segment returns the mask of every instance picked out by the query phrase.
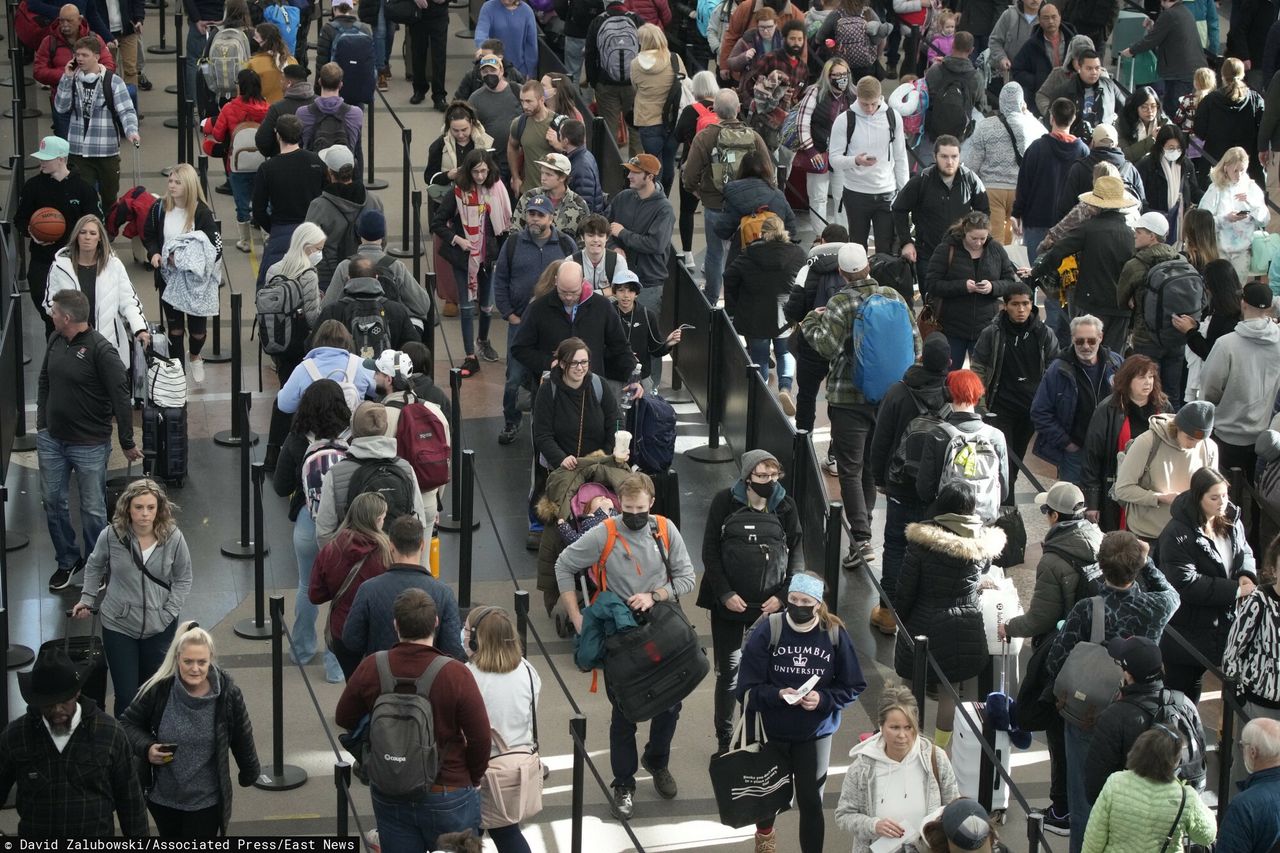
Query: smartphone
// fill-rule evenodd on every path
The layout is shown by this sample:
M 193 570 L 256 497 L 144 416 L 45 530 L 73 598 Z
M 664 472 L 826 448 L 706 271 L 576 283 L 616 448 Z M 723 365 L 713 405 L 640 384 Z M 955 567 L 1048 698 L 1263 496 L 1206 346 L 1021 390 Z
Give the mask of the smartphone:
M 167 762 L 171 762 L 178 745 L 175 743 L 158 743 L 156 746 L 158 751 L 167 757 Z

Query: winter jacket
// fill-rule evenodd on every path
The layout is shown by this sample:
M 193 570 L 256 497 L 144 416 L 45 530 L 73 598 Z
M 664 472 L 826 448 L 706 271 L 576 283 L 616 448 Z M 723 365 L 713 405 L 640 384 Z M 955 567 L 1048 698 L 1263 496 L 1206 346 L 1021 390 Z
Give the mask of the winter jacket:
M 1019 329 L 1012 323 L 1005 312 L 1000 311 L 984 329 L 979 333 L 973 354 L 970 359 L 970 367 L 981 379 L 985 388 L 985 403 L 988 410 L 999 413 L 1008 411 L 1000 391 L 1010 383 L 1020 383 L 1024 388 L 1038 387 L 1049 365 L 1057 358 L 1059 350 L 1056 336 L 1040 319 L 1035 311 Z M 1007 349 L 1013 337 L 1035 346 L 1039 353 L 1039 369 L 1037 374 L 1025 377 L 1005 375 Z
M 1217 160 L 1231 147 L 1240 146 L 1248 153 L 1251 166 L 1258 163 L 1257 155 L 1260 129 L 1263 121 L 1265 102 L 1260 94 L 1249 89 L 1243 99 L 1232 102 L 1222 90 L 1214 90 L 1203 97 L 1195 113 L 1196 135 L 1202 140 L 1204 152 Z
M 330 184 L 319 197 L 310 202 L 305 220 L 317 225 L 328 235 L 323 251 L 323 258 L 316 268 L 320 281 L 328 283 L 332 280 L 334 271 L 339 262 L 355 251 L 359 244 L 355 234 L 355 223 L 361 213 L 370 210 L 383 211 L 382 201 L 357 182 L 349 184 Z
M 628 9 L 646 22 L 665 30 L 672 23 L 672 13 L 667 0 L 628 0 Z
M 584 145 L 566 152 L 570 162 L 571 171 L 568 181 L 569 189 L 583 199 L 592 213 L 604 213 L 606 206 L 606 199 L 600 177 L 598 164 L 593 153 Z
M 675 54 L 661 55 L 657 50 L 641 50 L 631 62 L 631 81 L 634 91 L 633 127 L 637 128 L 663 126 L 663 108 L 675 77 L 670 57 L 676 58 L 675 65 L 680 75 L 687 75 L 683 61 Z
M 276 123 L 282 115 L 296 115 L 301 108 L 313 102 L 316 98 L 312 84 L 304 80 L 290 85 L 285 91 L 281 99 L 271 104 L 255 135 L 255 145 L 264 156 L 273 157 L 279 153 L 279 146 L 275 134 Z
M 800 246 L 786 241 L 761 239 L 749 244 L 724 272 L 725 307 L 738 333 L 749 339 L 773 339 L 789 325 L 782 315 L 782 304 L 789 293 L 797 272 L 806 261 L 806 253 Z
M 963 535 L 935 520 L 908 524 L 906 530 L 907 547 L 893 603 L 909 636 L 928 635 L 931 654 L 950 683 L 957 683 L 976 676 L 985 669 L 990 660 L 979 602 L 979 586 L 981 579 L 1004 548 L 1006 540 L 1004 532 L 996 527 L 983 527 L 976 516 L 969 516 L 971 523 L 964 525 Z M 910 678 L 913 671 L 914 651 L 910 643 L 897 643 L 893 666 L 900 677 Z M 928 674 L 928 684 L 937 685 L 938 674 L 931 667 Z
M 469 259 L 469 252 L 465 253 L 451 241 L 456 236 L 467 236 L 463 227 L 458 199 L 458 191 L 455 184 L 433 207 L 430 222 L 431 232 L 441 240 L 439 251 L 440 258 L 456 267 L 465 266 Z M 492 218 L 486 214 L 483 218 L 485 249 L 484 263 L 491 265 L 496 261 L 499 252 L 508 238 L 506 234 L 500 235 L 495 233 Z
M 584 283 L 583 295 L 573 309 L 567 309 L 554 289 L 530 304 L 512 340 L 509 357 L 516 359 L 536 377 L 550 370 L 555 348 L 568 337 L 580 337 L 589 349 L 592 362 L 591 371 L 603 377 L 617 381 L 626 381 L 634 368 L 635 359 L 616 311 L 610 301 L 602 295 L 590 292 Z
M 916 484 L 917 498 L 926 505 L 931 504 L 937 496 L 946 459 L 946 451 L 951 439 L 943 429 L 935 429 L 924 439 Z M 1009 478 L 1008 452 L 1003 433 L 985 423 L 982 416 L 975 412 L 954 411 L 946 415 L 945 421 L 966 436 L 985 437 L 993 446 L 1000 460 L 999 480 L 1002 499 L 1008 494 Z
M 93 302 L 94 314 L 90 324 L 113 345 L 126 369 L 130 365 L 133 336 L 147 328 L 142 306 L 122 261 L 114 254 L 108 258 L 104 270 L 96 276 Z M 63 290 L 80 290 L 80 282 L 67 247 L 58 251 L 50 271 L 42 308 L 46 314 L 51 310 L 54 295 Z
M 772 39 L 766 43 L 761 36 L 757 28 L 753 27 L 745 32 L 733 46 L 729 56 L 727 66 L 733 80 L 742 80 L 744 75 L 753 72 L 760 61 L 767 55 L 783 48 L 783 41 L 780 29 L 775 27 Z M 750 57 L 745 56 L 745 51 L 755 49 L 755 54 Z
M 725 263 L 727 269 L 742 251 L 738 229 L 741 218 L 759 211 L 762 207 L 782 218 L 786 230 L 795 240 L 798 233 L 796 217 L 782 190 L 757 177 L 732 179 L 725 188 L 722 211 L 725 215 L 717 219 L 714 231 L 716 237 L 730 241 Z
M 739 594 L 733 579 L 740 576 L 735 570 L 741 567 L 726 566 L 721 553 L 723 527 L 727 519 L 740 512 L 758 512 L 776 515 L 785 533 L 788 563 L 784 578 L 774 589 L 764 591 L 764 600 L 771 596 L 785 603 L 789 581 L 795 572 L 803 569 L 804 558 L 801 526 L 798 507 L 781 483 L 777 483 L 763 511 L 749 509 L 746 483 L 740 479 L 731 486 L 716 493 L 707 510 L 701 557 L 704 572 L 696 601 L 697 606 L 712 611 L 718 619 L 754 624 L 762 613 L 760 606 L 764 601 L 747 601 L 747 610 L 738 614 L 722 606 L 731 596 Z
M 1045 135 L 1028 146 L 1017 180 L 1012 215 L 1021 221 L 1024 227 L 1049 228 L 1061 218 L 1054 213 L 1066 198 L 1070 199 L 1068 206 L 1075 203 L 1077 197 L 1068 195 L 1068 190 L 1064 189 L 1064 180 L 1073 164 L 1089 154 L 1089 146 L 1083 141 L 1073 137 L 1068 141 L 1054 135 Z
M 1050 49 L 1040 25 L 1035 25 L 1016 55 L 1012 55 L 1011 79 L 1021 85 L 1029 107 L 1033 107 L 1034 97 L 1055 67 L 1060 67 L 1065 63 L 1068 44 L 1075 34 L 1075 30 L 1063 20 L 1059 32 L 1061 61 L 1053 62 Z
M 607 248 L 621 250 L 626 256 L 629 268 L 636 273 L 643 287 L 664 287 L 668 274 L 668 258 L 672 249 L 671 240 L 675 225 L 675 212 L 660 185 L 646 198 L 642 198 L 634 189 L 623 190 L 611 199 L 606 217 L 612 223 L 622 224 L 623 230 L 610 237 L 607 244 Z
M 1130 163 L 1119 148 L 1104 147 L 1091 149 L 1083 159 L 1075 162 L 1068 171 L 1065 185 L 1060 192 L 1053 224 L 1065 216 L 1078 202 L 1080 194 L 1090 192 L 1093 187 L 1093 171 L 1100 162 L 1107 162 L 1116 167 L 1127 191 L 1138 199 L 1139 205 L 1146 205 L 1146 192 L 1140 175 L 1134 164 Z M 1130 242 L 1130 255 L 1132 252 L 1132 242 Z
M 962 162 L 978 176 L 986 187 L 997 189 L 1014 189 L 1017 185 L 1021 168 L 1020 160 L 1024 159 L 1028 146 L 1048 132 L 1029 112 L 1023 110 L 1017 91 L 1006 85 L 1000 92 L 999 115 L 987 116 L 978 122 L 972 135 L 963 145 Z
M 161 295 L 161 301 L 181 312 L 195 317 L 210 317 L 219 314 L 219 289 L 221 285 L 221 271 L 217 262 L 221 255 L 220 242 L 216 245 L 200 229 L 167 238 L 159 253 L 167 260 L 160 270 L 166 287 Z
M 1079 485 L 1083 492 L 1089 509 L 1100 512 L 1099 525 L 1107 531 L 1120 529 L 1120 506 L 1111 495 L 1117 473 L 1117 455 L 1121 450 L 1119 438 L 1125 423 L 1129 421 L 1129 441 L 1133 441 L 1148 429 L 1151 415 L 1160 413 L 1152 401 L 1140 410 L 1130 404 L 1117 405 L 1113 396 L 1105 402 L 1098 406 L 1090 422 L 1085 442 L 1082 481 Z
M 1146 324 L 1144 307 L 1147 277 L 1152 267 L 1161 262 L 1181 258 L 1173 247 L 1161 242 L 1134 251 L 1132 258 L 1123 265 L 1116 286 L 1117 308 L 1132 313 L 1133 345 L 1154 345 L 1154 340 Z
M 1130 750 L 1137 738 L 1152 726 L 1157 712 L 1166 705 L 1182 708 L 1189 719 L 1195 720 L 1201 743 L 1205 741 L 1197 707 L 1180 691 L 1165 688 L 1163 679 L 1157 678 L 1149 682 L 1137 682 L 1123 685 L 1118 696 L 1098 717 L 1094 727 L 1084 769 L 1086 790 L 1090 799 L 1096 801 L 1109 776 L 1125 768 Z M 1202 787 L 1204 779 L 1188 780 L 1194 788 Z
M 870 853 L 872 842 L 878 838 L 874 828 L 877 821 L 876 792 L 877 765 L 894 764 L 885 754 L 883 736 L 878 732 L 854 747 L 849 753 L 852 760 L 847 768 L 835 812 L 836 825 L 854 836 L 853 853 Z M 923 793 L 925 814 L 929 814 L 959 797 L 958 785 L 948 754 L 923 736 L 919 736 L 904 762 L 918 762 L 927 781 Z
M 1268 428 L 1277 394 L 1280 390 L 1280 329 L 1266 317 L 1240 321 L 1233 332 L 1222 337 L 1213 346 L 1204 364 L 1201 375 L 1201 398 L 1216 404 L 1214 436 L 1228 444 L 1252 446 L 1260 433 Z
M 838 251 L 842 243 L 816 245 L 811 248 L 805 266 L 798 272 L 790 293 L 783 307 L 783 313 L 788 323 L 798 326 L 815 307 L 824 307 L 832 294 L 845 287 L 845 282 L 838 272 Z M 792 352 L 799 358 L 819 359 L 802 332 L 789 337 Z
M 874 115 L 866 116 L 856 104 L 856 95 L 850 95 L 850 107 L 835 117 L 831 127 L 828 150 L 830 167 L 840 179 L 844 188 L 864 194 L 890 195 L 902 189 L 908 183 L 910 164 L 908 157 L 902 120 L 884 101 Z M 861 166 L 856 163 L 857 154 L 868 153 L 876 157 L 877 161 L 869 166 Z M 851 133 L 848 125 L 851 120 L 855 123 Z
M 946 373 L 934 373 L 917 364 L 909 367 L 901 380 L 890 387 L 880 404 L 867 462 L 871 467 L 877 488 L 883 489 L 890 498 L 915 503 L 919 501 L 914 483 L 899 484 L 889 482 L 888 477 L 890 464 L 911 421 L 920 415 L 920 405 L 930 412 L 941 412 L 947 404 L 943 384 Z
M 1083 137 L 1091 137 L 1093 129 L 1100 124 L 1109 124 L 1114 126 L 1126 99 L 1122 90 L 1104 69 L 1101 76 L 1093 88 L 1095 89 L 1092 111 L 1086 115 L 1084 111 L 1086 98 L 1085 93 L 1086 86 L 1078 76 L 1073 76 L 1071 94 L 1065 95 L 1075 102 L 1077 107 L 1077 115 L 1071 129 L 1073 133 Z
M 990 207 L 984 183 L 973 170 L 962 164 L 948 188 L 935 166 L 929 166 L 907 181 L 893 200 L 892 209 L 896 233 L 903 244 L 913 242 L 917 252 L 918 266 L 923 274 L 921 293 L 932 293 L 935 276 L 932 261 L 937 247 L 948 241 L 948 231 L 957 220 L 974 210 L 989 214 Z
M 982 256 L 975 262 L 964 245 L 964 236 L 948 232 L 933 252 L 928 265 L 929 293 L 940 310 L 946 333 L 949 337 L 975 341 L 1001 310 L 998 302 L 1018 281 L 1014 265 L 998 240 L 988 238 L 983 248 Z M 971 279 L 977 281 L 989 280 L 992 287 L 989 294 L 969 293 L 966 282 Z
M 344 645 L 367 656 L 375 652 L 389 649 L 396 645 L 398 636 L 393 623 L 385 617 L 392 612 L 395 598 L 406 589 L 417 588 L 426 591 L 436 603 L 439 621 L 432 647 L 459 661 L 466 660 L 460 637 L 462 622 L 456 597 L 448 585 L 434 578 L 424 566 L 404 563 L 392 563 L 386 570 L 375 577 L 365 579 L 351 598 L 351 606 L 343 628 Z
M 355 319 L 363 313 L 367 313 L 375 301 L 380 300 L 381 310 L 385 313 L 386 329 L 391 348 L 399 350 L 405 343 L 422 339 L 418 330 L 414 325 L 408 310 L 402 303 L 386 297 L 380 282 L 374 278 L 356 278 L 348 280 L 342 289 L 340 297 L 322 307 L 317 322 L 317 327 L 328 319 L 337 319 L 350 330 Z
M 361 137 L 364 116 L 362 109 L 358 106 L 347 104 L 340 95 L 324 95 L 318 97 L 310 104 L 299 109 L 296 114 L 302 125 L 302 147 L 310 149 L 315 130 L 325 116 L 337 116 L 345 107 L 345 113 L 341 116 L 347 137 L 347 146 L 356 158 L 356 173 L 359 174 L 362 156 Z
M 1031 599 L 1024 614 L 1011 618 L 1005 626 L 1009 637 L 1046 638 L 1056 631 L 1058 623 L 1064 620 L 1079 596 L 1080 568 L 1097 562 L 1097 553 L 1104 535 L 1098 526 L 1084 519 L 1060 521 L 1049 529 L 1044 539 L 1042 556 L 1036 570 L 1036 581 Z
M 1128 225 L 1124 213 L 1118 210 L 1102 210 L 1065 236 L 1036 263 L 1037 271 L 1056 270 L 1065 256 L 1076 255 L 1080 274 L 1073 295 L 1072 309 L 1075 314 L 1094 314 L 1105 321 L 1109 318 L 1128 318 L 1131 312 L 1126 303 L 1123 308 L 1117 298 L 1117 282 L 1125 265 L 1134 254 L 1133 229 Z
M 720 131 L 723 126 L 740 127 L 742 123 L 734 121 L 708 126 L 694 136 L 682 173 L 682 182 L 685 190 L 696 195 L 708 209 L 719 211 L 724 207 L 723 189 L 714 181 L 712 165 L 715 160 Z M 756 153 L 765 158 L 771 157 L 768 147 L 756 132 Z
M 1280 766 L 1257 771 L 1238 784 L 1240 792 L 1232 797 L 1220 825 L 1214 853 L 1270 853 L 1280 842 Z
M 1179 443 L 1172 413 L 1152 416 L 1148 430 L 1132 442 L 1116 473 L 1114 491 L 1116 498 L 1125 508 L 1127 528 L 1139 536 L 1148 539 L 1157 539 L 1170 520 L 1170 508 L 1159 503 L 1158 494 L 1184 491 L 1189 488 L 1191 476 L 1202 467 L 1217 468 L 1219 452 L 1213 439 L 1205 439 L 1189 450 L 1184 450 Z
M 1165 783 L 1151 781 L 1130 770 L 1124 770 L 1109 777 L 1091 811 L 1083 843 L 1083 853 L 1103 853 L 1108 850 L 1122 850 L 1128 853 L 1158 853 L 1166 849 L 1181 849 L 1181 839 L 1186 834 L 1194 843 L 1209 844 L 1214 840 L 1216 830 L 1214 817 L 1195 790 L 1176 780 Z M 1185 805 L 1170 844 L 1169 835 L 1185 793 Z
M 1280 640 L 1280 598 L 1273 583 L 1262 585 L 1238 604 L 1222 659 L 1222 670 L 1233 679 L 1245 700 L 1272 709 L 1280 709 L 1280 677 L 1275 664 L 1277 657 L 1277 644 Z
M 333 539 L 354 495 L 349 494 L 352 478 L 363 461 L 392 459 L 397 468 L 406 473 L 412 482 L 413 514 L 422 522 L 434 519 L 434 506 L 429 516 L 424 506 L 413 470 L 408 461 L 398 457 L 395 438 L 384 436 L 364 436 L 351 439 L 346 459 L 340 461 L 323 474 L 320 507 L 315 518 L 317 543 L 322 548 Z
M 74 53 L 72 46 L 78 39 L 90 36 L 90 24 L 87 18 L 81 17 L 80 27 L 74 38 L 67 41 L 60 32 L 60 21 L 55 17 L 48 27 L 48 33 L 41 42 L 32 61 L 32 75 L 39 84 L 56 89 L 65 72 L 67 64 L 72 60 Z M 116 65 L 111 53 L 101 35 L 94 34 L 99 43 L 99 63 L 112 72 L 116 72 Z
M 304 505 L 308 503 L 306 489 L 302 481 L 302 468 L 309 449 L 314 439 L 313 434 L 302 435 L 291 431 L 281 445 L 276 467 L 271 476 L 272 488 L 278 496 L 289 498 L 289 520 L 295 523 Z M 346 447 L 346 438 L 340 439 L 329 439 L 323 440 L 343 449 Z
M 1168 180 L 1162 167 L 1162 152 L 1153 150 L 1141 159 L 1137 164 L 1138 173 L 1143 185 L 1146 201 L 1143 210 L 1163 213 L 1170 217 L 1174 212 L 1168 205 Z M 1181 179 L 1178 216 L 1199 202 L 1203 192 L 1193 161 L 1184 156 L 1181 161 Z M 1172 233 L 1176 233 L 1177 222 L 1171 222 Z
M 539 245 L 527 228 L 508 237 L 494 263 L 492 278 L 495 304 L 501 317 L 522 316 L 528 308 L 536 280 L 544 269 L 554 261 L 569 258 L 577 248 L 572 239 L 559 233 L 552 225 L 548 238 Z
M 487 0 L 481 7 L 475 27 L 474 39 L 477 49 L 486 39 L 497 38 L 503 42 L 505 59 L 511 62 L 526 79 L 533 79 L 537 76 L 538 43 L 538 31 L 536 18 L 529 4 L 520 3 L 513 9 L 506 8 L 500 0 Z
M 1138 41 L 1131 45 L 1129 49 L 1134 56 L 1149 51 L 1155 51 L 1157 62 L 1157 75 L 1161 80 L 1191 82 L 1196 69 L 1205 64 L 1205 57 L 1190 0 L 1184 0 L 1161 11 L 1154 24 Z
M 1031 410 L 1031 419 L 1037 433 L 1033 449 L 1035 454 L 1046 461 L 1056 465 L 1062 461 L 1068 445 L 1074 443 L 1079 447 L 1083 446 L 1085 435 L 1071 436 L 1071 430 L 1077 418 L 1077 407 L 1082 406 L 1088 410 L 1089 418 L 1110 392 L 1112 377 L 1121 364 L 1121 357 L 1101 346 L 1097 357 L 1103 364 L 1100 388 L 1092 388 L 1085 372 L 1079 363 L 1073 349 L 1069 348 L 1050 365 L 1036 393 Z M 1082 385 L 1086 394 L 1081 398 Z
M 993 73 L 998 73 L 998 67 L 1001 61 L 1007 59 L 1011 64 L 1037 27 L 1035 21 L 1028 21 L 1020 1 L 1002 10 L 992 29 L 988 41 L 988 57 Z M 1035 93 L 1024 93 L 1031 96 Z
M 218 776 L 221 832 L 225 835 L 231 819 L 233 790 L 230 773 L 230 756 L 234 755 L 238 769 L 237 781 L 240 787 L 251 788 L 261 772 L 252 725 L 242 691 L 226 670 L 214 663 L 209 670 L 209 680 L 218 685 L 214 714 L 213 762 Z M 174 689 L 176 676 L 171 676 L 154 684 L 149 689 L 132 700 L 119 723 L 128 736 L 139 763 L 146 763 L 150 747 L 159 742 L 159 730 Z M 156 772 L 147 764 L 149 772 Z
M 192 584 L 192 559 L 182 532 L 175 527 L 165 539 L 158 542 L 149 557 L 143 560 L 140 546 L 131 534 L 121 537 L 113 524 L 109 524 L 100 534 L 93 550 L 85 563 L 84 584 L 79 603 L 99 608 L 103 627 L 139 640 L 162 633 L 179 616 Z M 136 566 L 139 559 L 152 577 L 148 577 Z M 104 584 L 107 592 L 99 601 Z M 156 581 L 168 583 L 168 590 Z
M 231 149 L 230 145 L 234 131 L 241 124 L 246 122 L 257 123 L 260 127 L 271 106 L 264 100 L 248 101 L 238 96 L 223 105 L 219 111 L 216 120 L 209 122 L 204 148 L 206 153 L 213 154 L 215 144 L 222 145 L 226 153 L 223 157 L 224 163 L 229 164 Z
M 399 303 L 407 309 L 416 327 L 423 328 L 431 312 L 430 299 L 425 289 L 415 281 L 411 272 L 402 261 L 397 260 L 386 270 L 393 288 L 387 289 L 387 283 L 379 279 L 386 297 Z M 361 243 L 353 257 L 339 261 L 327 286 L 321 305 L 326 306 L 338 302 L 349 279 L 350 260 L 363 257 L 378 263 L 388 256 L 381 243 Z
M 50 335 L 38 379 L 36 422 L 37 431 L 47 429 L 53 438 L 69 443 L 102 445 L 110 440 L 114 416 L 122 450 L 135 447 L 130 383 L 117 351 L 106 338 L 90 327 L 69 339 L 61 334 Z M 49 393 L 56 387 L 60 393 Z M 74 393 L 63 393 L 66 388 Z
M 583 671 L 602 666 L 605 659 L 605 639 L 618 632 L 638 627 L 634 615 L 624 600 L 611 589 L 602 590 L 589 606 L 582 609 L 582 629 L 574 641 L 574 657 L 576 665 Z
M 354 360 L 354 385 L 363 399 L 374 399 L 377 395 L 373 371 L 364 367 L 362 359 L 345 350 L 331 347 L 318 347 L 309 351 L 303 361 L 311 360 L 320 376 L 337 378 L 338 374 L 345 374 L 350 360 Z M 286 380 L 277 395 L 276 404 L 282 412 L 289 414 L 296 412 L 302 396 L 313 380 L 305 364 L 299 364 Z
M 536 187 L 526 191 L 520 196 L 512 213 L 510 233 L 521 231 L 526 226 L 526 209 L 530 199 L 536 196 L 542 196 L 551 201 L 554 209 L 551 222 L 558 231 L 573 240 L 578 241 L 581 221 L 592 212 L 585 200 L 571 189 L 566 189 L 563 196 L 556 202 L 544 188 Z
M 849 108 L 852 87 L 847 88 L 843 93 L 830 92 L 827 96 L 823 97 L 818 90 L 820 84 L 816 83 L 801 100 L 797 119 L 799 152 L 828 153 L 831 130 L 835 118 Z
M 728 68 L 728 58 L 733 48 L 745 32 L 758 24 L 757 15 L 767 5 L 761 0 L 736 0 L 722 39 L 717 62 L 717 68 Z M 776 10 L 777 32 L 781 32 L 786 23 L 793 20 L 804 23 L 804 14 L 797 6 L 787 1 L 781 12 Z M 808 56 L 808 48 L 807 44 L 802 58 L 807 64 Z M 851 80 L 850 89 L 854 85 Z
M 327 614 L 331 634 L 340 640 L 358 588 L 366 581 L 383 574 L 387 568 L 376 544 L 363 534 L 348 530 L 341 532 L 320 549 L 314 562 L 308 588 L 308 597 L 315 606 L 330 602 Z M 362 561 L 359 571 L 341 598 L 336 598 L 348 575 Z
M 165 214 L 163 199 L 158 199 L 149 212 L 144 222 L 142 241 L 148 256 L 163 254 L 164 242 L 164 229 L 163 225 Z M 202 201 L 198 201 L 192 223 L 192 230 L 202 232 L 217 249 L 217 257 L 221 258 L 221 234 L 217 229 L 212 210 Z
M 936 100 L 954 84 L 958 85 L 964 93 L 964 126 L 949 127 L 935 126 L 935 118 L 930 112 L 926 111 L 925 124 L 930 135 L 935 137 L 944 133 L 951 133 L 963 140 L 968 137 L 973 125 L 972 110 L 985 107 L 985 94 L 974 65 L 968 57 L 949 55 L 929 67 L 925 75 L 925 80 L 929 92 L 934 94 L 930 101 L 930 110 L 936 104 Z
M 111 29 L 104 5 L 100 0 L 75 0 L 70 5 L 76 6 L 83 19 L 88 21 L 89 27 L 106 42 L 110 41 L 114 34 Z M 61 4 L 44 0 L 26 0 L 25 5 L 37 22 L 46 23 L 51 26 L 56 26 L 59 15 Z M 121 3 L 121 17 L 129 19 L 121 22 L 132 31 L 131 23 L 135 20 L 142 21 L 145 17 L 146 10 L 140 0 L 129 0 L 129 3 Z M 25 45 L 29 50 L 34 50 L 38 44 Z
M 1224 256 L 1241 254 L 1250 250 L 1253 233 L 1266 227 L 1270 218 L 1270 213 L 1263 190 L 1247 172 L 1234 184 L 1224 187 L 1211 180 L 1198 205 L 1214 216 L 1219 247 Z M 1250 216 L 1244 220 L 1234 221 L 1227 217 L 1246 208 Z M 1242 192 L 1247 196 L 1243 204 L 1234 197 Z
M 581 386 L 575 390 L 564 383 L 562 369 L 558 365 L 539 387 L 533 403 L 532 420 L 533 443 L 541 464 L 552 469 L 559 468 L 568 456 L 579 458 L 612 451 L 615 433 L 623 425 L 617 399 L 607 383 L 600 382 L 600 395 L 596 393 L 592 375 L 588 374 Z

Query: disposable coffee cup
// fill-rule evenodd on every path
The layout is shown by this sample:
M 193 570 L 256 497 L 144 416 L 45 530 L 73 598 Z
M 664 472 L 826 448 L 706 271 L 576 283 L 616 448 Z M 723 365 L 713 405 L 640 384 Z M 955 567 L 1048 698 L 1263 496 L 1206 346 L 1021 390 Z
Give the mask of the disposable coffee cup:
M 615 444 L 613 454 L 616 457 L 623 457 L 629 453 L 629 449 L 632 439 L 632 435 L 629 431 L 623 430 L 618 430 L 615 434 Z

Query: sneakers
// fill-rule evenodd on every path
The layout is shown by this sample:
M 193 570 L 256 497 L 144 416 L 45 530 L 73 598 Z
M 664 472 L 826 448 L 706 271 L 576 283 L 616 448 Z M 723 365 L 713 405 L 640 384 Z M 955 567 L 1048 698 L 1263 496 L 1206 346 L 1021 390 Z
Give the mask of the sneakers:
M 855 572 L 864 567 L 870 568 L 868 564 L 875 558 L 869 543 L 864 543 L 860 545 L 852 545 L 842 561 L 842 568 L 846 571 Z
M 890 609 L 879 606 L 875 606 L 872 610 L 870 620 L 871 626 L 883 634 L 891 636 L 897 632 L 898 625 Z
M 754 841 L 755 845 L 754 847 L 755 853 L 776 853 L 777 847 L 776 836 L 776 832 L 772 831 L 768 833 L 755 832 Z
M 480 370 L 480 365 L 478 359 L 473 355 L 466 356 L 460 366 L 462 378 L 469 378 L 477 374 Z
M 141 91 L 152 91 L 153 87 L 153 83 L 148 79 L 144 73 L 139 72 L 138 79 L 138 89 Z
M 634 799 L 632 791 L 624 788 L 615 788 L 611 805 L 611 812 L 619 820 L 629 821 L 633 815 L 634 809 Z
M 205 371 L 202 359 L 190 359 L 188 367 L 190 377 L 195 384 L 202 384 L 205 380 Z
M 1050 807 L 1039 812 L 1042 817 L 1045 831 L 1057 835 L 1066 837 L 1070 835 L 1070 817 L 1069 812 L 1058 812 L 1055 806 Z
M 485 361 L 490 362 L 498 362 L 500 357 L 489 341 L 481 339 L 476 341 L 476 354 Z
M 825 473 L 830 476 L 837 477 L 839 474 L 837 465 L 833 455 L 829 453 L 822 463 L 822 467 Z
M 665 799 L 674 799 L 678 793 L 678 787 L 669 769 L 652 767 L 647 759 L 641 758 L 641 766 L 652 775 L 654 786 L 659 796 Z
M 520 424 L 518 423 L 509 423 L 504 426 L 498 437 L 498 442 L 503 445 L 508 445 L 514 442 Z
M 778 391 L 778 398 L 782 409 L 785 415 L 789 417 L 794 417 L 796 413 L 796 406 L 793 397 L 788 389 Z
M 50 579 L 48 587 L 50 591 L 56 592 L 67 588 L 71 586 L 73 576 L 82 572 L 84 565 L 83 560 L 77 560 L 77 562 L 68 568 L 59 567 L 53 574 Z
M 862 542 L 861 548 L 862 556 L 868 563 L 875 562 L 877 558 L 877 555 L 875 549 L 868 540 L 868 542 Z

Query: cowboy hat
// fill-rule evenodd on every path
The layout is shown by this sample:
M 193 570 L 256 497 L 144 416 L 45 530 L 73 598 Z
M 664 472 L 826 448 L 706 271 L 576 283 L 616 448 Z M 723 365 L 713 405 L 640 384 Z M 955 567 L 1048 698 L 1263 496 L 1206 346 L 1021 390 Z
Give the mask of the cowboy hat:
M 1079 200 L 1088 204 L 1104 209 L 1125 209 L 1139 205 L 1138 199 L 1128 192 L 1121 178 L 1117 177 L 1104 175 L 1095 179 L 1092 190 L 1078 195 Z
M 40 708 L 65 702 L 75 697 L 81 690 L 79 670 L 62 649 L 56 648 L 41 653 L 30 671 L 17 673 L 21 694 L 30 707 Z

